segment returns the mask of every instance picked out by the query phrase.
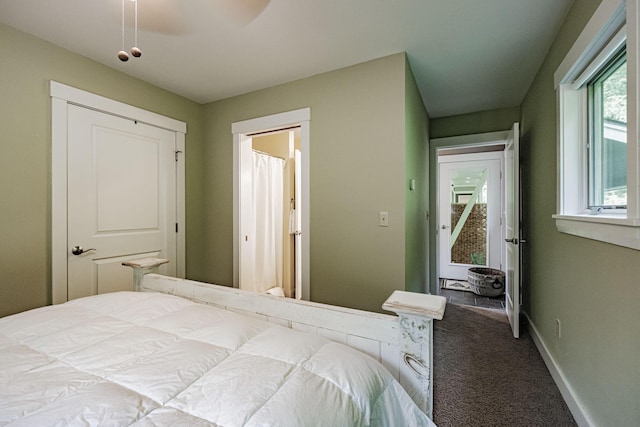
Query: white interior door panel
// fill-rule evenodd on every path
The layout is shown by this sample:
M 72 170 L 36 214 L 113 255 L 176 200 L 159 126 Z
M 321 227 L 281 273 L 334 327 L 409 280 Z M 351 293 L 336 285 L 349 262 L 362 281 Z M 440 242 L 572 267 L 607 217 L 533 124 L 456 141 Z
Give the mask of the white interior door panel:
M 77 106 L 69 105 L 68 162 L 68 300 L 93 294 L 132 289 L 131 272 L 121 265 L 122 261 L 157 256 L 171 260 L 160 269 L 163 274 L 176 275 L 176 185 L 175 162 L 176 141 L 175 132 Z M 75 246 L 83 247 L 83 253 L 73 254 Z

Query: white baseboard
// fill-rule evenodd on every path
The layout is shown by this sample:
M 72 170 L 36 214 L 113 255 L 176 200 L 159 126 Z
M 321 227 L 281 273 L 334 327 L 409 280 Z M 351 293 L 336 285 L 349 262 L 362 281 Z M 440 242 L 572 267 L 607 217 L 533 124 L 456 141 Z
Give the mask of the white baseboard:
M 560 391 L 578 426 L 583 427 L 596 427 L 596 425 L 589 416 L 583 404 L 582 404 L 560 368 L 548 349 L 528 315 L 525 313 L 528 322 L 530 334 L 536 346 Z

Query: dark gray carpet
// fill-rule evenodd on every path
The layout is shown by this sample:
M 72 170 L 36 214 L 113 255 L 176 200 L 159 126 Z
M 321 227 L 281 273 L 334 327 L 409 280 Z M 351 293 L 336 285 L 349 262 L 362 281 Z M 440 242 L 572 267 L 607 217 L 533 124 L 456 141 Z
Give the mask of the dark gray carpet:
M 519 339 L 514 339 L 504 311 L 452 304 L 448 304 L 442 321 L 434 321 L 434 397 L 433 420 L 440 427 L 495 426 L 560 427 L 577 425 L 574 420 L 530 336 L 525 330 Z

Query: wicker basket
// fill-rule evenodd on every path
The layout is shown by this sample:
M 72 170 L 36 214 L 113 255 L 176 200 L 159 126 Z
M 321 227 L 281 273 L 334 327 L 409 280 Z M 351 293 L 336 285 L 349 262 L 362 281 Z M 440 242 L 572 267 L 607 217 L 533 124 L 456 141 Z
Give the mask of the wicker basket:
M 505 273 L 500 270 L 489 268 L 474 267 L 468 270 L 468 279 L 472 292 L 478 295 L 492 297 L 502 295 L 505 287 Z

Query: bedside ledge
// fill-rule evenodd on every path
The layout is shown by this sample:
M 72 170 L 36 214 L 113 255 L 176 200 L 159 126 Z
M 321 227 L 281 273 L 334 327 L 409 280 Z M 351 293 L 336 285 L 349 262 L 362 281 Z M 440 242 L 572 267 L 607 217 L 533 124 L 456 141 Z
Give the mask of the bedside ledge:
M 616 245 L 638 250 L 640 250 L 640 227 L 637 220 L 631 220 L 624 218 L 614 218 L 610 216 L 590 216 L 552 215 L 556 222 L 556 227 L 560 232 Z
M 442 296 L 395 290 L 392 294 L 382 305 L 383 309 L 394 312 L 399 315 L 422 317 L 430 319 L 441 320 L 443 319 L 446 303 L 446 298 Z

